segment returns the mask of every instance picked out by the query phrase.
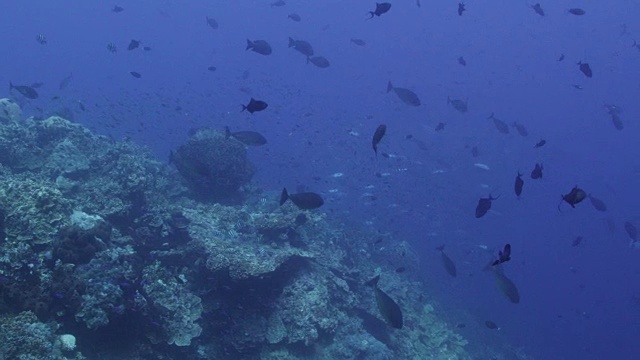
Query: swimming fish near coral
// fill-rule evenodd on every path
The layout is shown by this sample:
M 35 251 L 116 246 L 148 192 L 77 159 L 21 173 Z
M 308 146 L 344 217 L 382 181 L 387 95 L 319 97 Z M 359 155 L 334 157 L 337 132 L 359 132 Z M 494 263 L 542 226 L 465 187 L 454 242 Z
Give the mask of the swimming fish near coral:
M 269 55 L 272 53 L 272 49 L 269 43 L 264 40 L 255 40 L 253 41 L 249 39 L 247 39 L 246 51 L 247 50 L 252 50 L 252 51 L 262 55 Z
M 36 99 L 40 96 L 39 95 L 35 89 L 33 87 L 24 85 L 13 85 L 10 81 L 9 87 L 9 91 L 14 90 L 18 91 L 21 94 L 25 97 L 31 99 Z
M 543 169 L 543 165 L 538 163 L 536 163 L 534 168 L 531 173 L 531 178 L 534 179 L 541 179 L 543 176 L 543 172 L 542 174 Z
M 436 250 L 440 251 L 441 259 L 444 267 L 446 271 L 450 276 L 455 277 L 457 276 L 457 271 L 455 263 L 452 260 L 444 251 L 444 245 L 442 245 L 437 247 L 436 246 Z
M 246 105 L 242 105 L 242 111 L 248 110 L 247 111 L 252 114 L 255 112 L 257 112 L 265 110 L 268 106 L 266 102 L 252 98 L 251 98 L 249 103 Z
M 373 136 L 372 141 L 372 146 L 375 153 L 377 156 L 377 147 L 379 143 L 386 133 L 386 125 L 384 124 L 380 124 L 376 129 Z
M 379 275 L 374 278 L 365 284 L 374 287 L 376 302 L 380 313 L 387 323 L 391 326 L 397 329 L 401 329 L 403 326 L 403 317 L 402 312 L 398 304 L 394 300 L 377 286 L 380 277 Z
M 287 200 L 291 200 L 298 208 L 306 210 L 315 209 L 321 207 L 324 203 L 324 201 L 320 195 L 316 193 L 312 192 L 302 192 L 294 194 L 289 194 L 285 187 L 283 188 L 279 203 L 281 207 Z
M 517 195 L 518 199 L 522 193 L 524 182 L 522 178 L 522 175 L 519 171 L 515 179 L 514 188 L 515 194 Z
M 225 138 L 228 139 L 232 137 L 246 145 L 253 146 L 258 146 L 265 145 L 267 142 L 266 138 L 258 132 L 250 131 L 245 131 L 231 132 L 227 125 L 225 128 Z

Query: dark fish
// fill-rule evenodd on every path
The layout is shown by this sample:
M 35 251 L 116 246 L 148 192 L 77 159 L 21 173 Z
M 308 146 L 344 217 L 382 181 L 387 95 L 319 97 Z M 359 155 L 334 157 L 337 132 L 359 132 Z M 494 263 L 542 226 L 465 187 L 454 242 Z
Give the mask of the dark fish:
M 292 20 L 292 21 L 299 22 L 301 21 L 301 19 L 300 15 L 293 13 L 292 13 L 288 15 L 288 18 Z
M 290 48 L 292 47 L 304 55 L 308 57 L 310 57 L 314 55 L 314 51 L 310 43 L 306 41 L 302 40 L 294 40 L 293 38 L 289 37 L 289 41 L 288 46 Z
M 536 163 L 534 168 L 531 173 L 531 178 L 534 179 L 539 179 L 543 177 L 543 173 L 542 172 L 543 168 L 542 164 Z
M 218 69 L 214 66 L 209 66 L 207 69 L 209 71 L 214 72 Z
M 488 119 L 492 119 L 494 125 L 499 132 L 505 134 L 509 134 L 510 130 L 509 131 L 509 126 L 503 121 L 499 119 L 494 116 L 493 112 L 488 118 Z
M 119 13 L 123 11 L 125 11 L 123 10 L 125 9 L 120 6 L 117 5 L 115 6 L 111 9 L 112 12 Z
M 597 210 L 603 212 L 607 211 L 607 208 L 604 202 L 601 200 L 589 194 L 588 196 L 590 200 L 592 206 Z
M 277 0 L 279 1 L 276 1 L 272 3 L 271 2 L 271 7 L 281 7 L 286 5 L 285 1 L 281 0 Z
M 440 131 L 444 130 L 445 127 L 445 123 L 441 122 L 436 126 L 435 131 Z
M 565 57 L 564 53 L 563 55 L 562 53 L 559 58 L 556 60 L 559 62 L 563 61 Z
M 313 57 L 307 57 L 307 63 L 311 63 L 320 68 L 326 68 L 330 66 L 329 62 L 325 57 L 321 56 L 317 56 Z
M 463 12 L 466 11 L 465 4 L 463 3 L 459 3 L 458 5 L 458 9 L 457 11 L 459 16 L 462 16 Z
M 517 196 L 519 198 L 522 192 L 524 183 L 522 176 L 519 171 L 515 179 L 514 189 Z
M 516 122 L 514 122 L 513 125 L 516 129 L 519 134 L 520 135 L 524 137 L 528 136 L 528 131 L 525 126 Z
M 268 106 L 269 105 L 265 102 L 260 100 L 256 100 L 252 97 L 250 101 L 246 106 L 242 104 L 242 111 L 247 110 L 248 112 L 252 114 L 255 112 L 257 112 L 265 110 Z
M 586 14 L 586 11 L 580 8 L 572 8 L 568 10 L 568 12 L 574 15 L 580 16 Z
M 511 259 L 510 254 L 511 256 L 511 247 L 508 243 L 504 246 L 503 250 L 499 251 L 498 257 L 499 258 L 490 264 L 493 266 L 501 264 L 510 260 Z
M 316 193 L 310 192 L 302 192 L 294 194 L 289 194 L 284 187 L 280 199 L 280 205 L 283 205 L 289 198 L 298 208 L 306 210 L 315 209 L 320 207 L 325 203 L 321 196 Z
M 471 153 L 473 157 L 478 157 L 479 155 L 479 151 L 477 146 L 473 146 L 471 149 Z
M 531 7 L 537 14 L 541 16 L 545 16 L 544 10 L 542 9 L 540 4 L 538 3 L 534 4 L 536 5 L 531 6 Z
M 396 95 L 405 103 L 412 106 L 420 106 L 421 103 L 417 95 L 412 91 L 408 89 L 404 88 L 393 87 L 391 82 L 389 80 L 387 88 L 387 93 L 393 90 Z
M 17 91 L 25 97 L 31 99 L 36 99 L 40 96 L 39 95 L 35 89 L 33 87 L 24 85 L 16 85 L 14 86 L 10 81 L 10 86 L 9 90 L 15 89 Z
M 546 144 L 546 140 L 542 139 L 539 142 L 534 145 L 534 148 L 539 148 L 545 145 Z
M 397 268 L 396 268 L 395 272 L 398 273 L 402 273 L 406 271 L 406 268 L 402 266 Z
M 376 3 L 376 9 L 373 11 L 369 12 L 370 16 L 371 19 L 375 16 L 380 16 L 385 13 L 389 11 L 391 7 L 390 3 L 385 2 L 383 3 Z
M 374 278 L 365 284 L 374 287 L 376 302 L 380 313 L 387 323 L 394 328 L 399 329 L 403 328 L 403 316 L 400 308 L 397 303 L 377 286 L 380 277 L 379 275 Z
M 488 198 L 480 198 L 477 205 L 475 212 L 475 216 L 476 218 L 480 218 L 484 216 L 490 209 L 492 205 L 492 201 L 497 199 L 500 197 L 493 198 L 491 194 Z
M 632 48 L 635 48 L 639 50 L 640 52 L 640 44 L 637 43 L 636 40 L 633 40 L 633 43 Z
M 117 46 L 113 43 L 108 43 L 107 48 L 108 51 L 114 53 L 118 52 L 117 51 Z
M 47 38 L 42 34 L 38 34 L 36 37 L 36 41 L 42 45 L 46 45 L 47 43 Z
M 492 268 L 492 271 L 495 277 L 497 287 L 511 302 L 516 304 L 520 302 L 520 297 L 519 292 L 516 286 L 510 279 L 506 277 L 501 269 L 497 268 Z
M 457 58 L 457 60 L 460 65 L 465 66 L 467 65 L 466 60 L 462 57 L 464 56 L 461 56 Z
M 230 132 L 229 127 L 225 127 L 225 138 L 229 138 L 232 137 L 246 145 L 254 146 L 258 146 L 265 145 L 267 142 L 266 138 L 258 132 L 250 131 L 246 131 Z
M 145 51 L 151 51 L 151 47 L 148 46 L 144 46 L 143 49 Z
M 455 277 L 457 276 L 457 270 L 455 264 L 451 259 L 445 252 L 444 254 L 444 245 L 442 245 L 437 247 L 436 246 L 436 250 L 440 251 L 442 263 L 446 271 L 450 276 Z
M 377 157 L 377 148 L 378 144 L 384 136 L 386 132 L 386 124 L 382 124 L 377 127 L 373 136 L 372 142 L 372 146 Z
M 447 97 L 447 104 L 451 104 L 453 108 L 462 113 L 464 113 L 468 111 L 468 99 L 467 101 L 463 101 L 458 99 L 452 99 L 449 97 Z
M 638 241 L 637 236 L 638 232 L 637 229 L 631 222 L 627 221 L 624 224 L 625 231 L 626 231 L 628 235 L 633 241 L 634 242 Z
M 135 71 L 131 71 L 130 74 L 135 78 L 141 78 L 141 74 Z
M 485 322 L 485 326 L 489 329 L 498 329 L 498 327 L 495 322 L 494 322 L 490 320 L 486 320 Z
M 416 3 L 417 7 L 421 8 L 419 7 L 421 7 L 421 3 L 420 0 L 416 0 Z
M 272 49 L 270 45 L 264 40 L 258 40 L 252 41 L 248 39 L 247 40 L 246 50 L 251 50 L 257 53 L 264 55 L 269 55 L 272 53 Z
M 576 64 L 579 66 L 579 69 L 586 77 L 591 78 L 592 76 L 592 71 L 589 64 L 588 63 L 584 63 L 580 61 Z
M 571 245 L 574 247 L 578 246 L 579 245 L 580 245 L 583 239 L 583 237 L 582 236 L 578 236 L 573 240 Z
M 133 50 L 139 47 L 141 43 L 139 40 L 131 40 L 127 48 L 128 51 Z
M 366 44 L 366 42 L 364 40 L 360 39 L 351 39 L 350 41 L 356 45 L 361 46 L 365 46 Z
M 558 205 L 558 209 L 560 209 L 559 207 L 562 202 L 563 201 L 567 202 L 573 208 L 575 208 L 575 205 L 579 203 L 584 200 L 587 196 L 586 192 L 576 186 L 574 186 L 574 188 L 568 193 L 564 195 L 561 195 L 562 198 L 560 204 Z
M 206 22 L 208 26 L 215 30 L 216 28 L 217 30 L 219 26 L 217 21 L 213 18 L 206 16 Z
M 616 105 L 612 105 L 606 104 L 604 106 L 607 110 L 608 114 L 611 116 L 614 127 L 618 130 L 623 130 L 624 126 L 621 120 L 620 115 L 620 111 Z
M 66 77 L 62 80 L 61 81 L 59 85 L 59 90 L 63 90 L 63 89 L 67 88 L 71 81 L 73 77 L 73 76 L 72 72 L 70 75 Z

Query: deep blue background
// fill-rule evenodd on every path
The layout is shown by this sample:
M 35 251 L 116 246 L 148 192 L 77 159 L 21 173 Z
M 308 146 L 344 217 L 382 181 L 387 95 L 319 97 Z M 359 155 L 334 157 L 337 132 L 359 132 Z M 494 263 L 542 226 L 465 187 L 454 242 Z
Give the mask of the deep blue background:
M 366 22 L 366 12 L 374 9 L 374 1 L 290 1 L 282 8 L 269 7 L 270 1 L 145 1 L 120 3 L 126 10 L 118 14 L 109 11 L 115 3 L 102 1 L 5 1 L 0 12 L 2 55 L 0 59 L 0 82 L 22 84 L 44 81 L 38 101 L 27 101 L 12 93 L 29 116 L 66 107 L 75 111 L 75 120 L 100 133 L 119 138 L 128 137 L 148 147 L 164 162 L 169 151 L 186 140 L 189 129 L 202 126 L 260 131 L 270 140 L 268 146 L 249 150 L 259 169 L 255 181 L 268 192 L 303 185 L 323 194 L 331 217 L 394 235 L 394 241 L 407 240 L 416 247 L 423 266 L 408 273 L 424 280 L 447 310 L 452 323 L 476 319 L 461 332 L 474 343 L 503 339 L 541 359 L 640 359 L 640 304 L 632 298 L 640 295 L 640 250 L 633 250 L 623 227 L 624 220 L 640 225 L 638 179 L 640 175 L 639 110 L 640 50 L 631 47 L 635 35 L 640 41 L 640 1 L 550 1 L 541 4 L 548 16 L 540 17 L 522 1 L 469 1 L 462 17 L 457 16 L 457 1 L 425 1 L 419 9 L 413 0 L 394 1 L 390 13 Z M 513 259 L 504 269 L 521 291 L 521 304 L 511 305 L 497 290 L 491 275 L 480 269 L 507 241 L 513 245 Z M 561 193 L 567 192 L 576 184 L 608 203 L 608 213 L 598 212 L 586 201 L 575 209 L 556 210 Z M 326 70 L 307 65 L 303 56 L 287 46 L 288 36 L 309 41 L 332 65 Z M 529 137 L 499 134 L 487 117 L 492 113 L 508 123 L 516 121 L 528 127 Z M 387 82 L 416 91 L 423 105 L 412 109 L 384 90 Z M 492 191 L 501 195 L 486 218 L 474 219 L 475 204 Z M 459 276 L 452 280 L 444 271 L 435 247 L 441 244 L 458 265 Z M 379 150 L 394 157 L 374 156 L 370 142 L 374 130 L 382 122 L 389 128 Z M 268 40 L 274 53 L 267 57 L 245 50 L 246 38 Z M 238 111 L 252 96 L 269 102 L 268 110 L 252 115 Z M 619 105 L 625 130 L 615 130 L 603 104 Z M 518 169 L 525 174 L 525 190 L 520 201 L 513 194 L 513 180 Z M 469 99 L 469 113 L 460 114 L 447 104 L 446 98 Z M 545 164 L 544 179 L 535 182 L 528 177 L 536 161 Z M 586 60 L 595 72 L 592 79 L 585 78 L 575 63 Z M 139 40 L 152 51 L 126 51 L 130 39 Z M 567 13 L 569 7 L 583 7 L 588 13 L 580 18 Z M 68 88 L 59 91 L 58 83 L 72 72 L 74 77 Z M 221 26 L 215 31 L 206 25 L 205 14 L 215 18 Z M 491 332 L 482 325 L 489 318 L 501 328 Z M 583 246 L 571 247 L 571 241 L 578 235 L 584 236 Z M 545 148 L 532 149 L 540 137 L 549 141 Z M 49 40 L 43 47 L 34 40 L 40 32 Z M 368 45 L 358 48 L 349 38 L 363 38 Z M 604 222 L 608 218 L 615 220 L 616 231 L 610 232 Z M 471 158 L 469 147 L 478 145 L 480 157 Z M 302 16 L 300 24 L 286 18 L 290 12 Z M 119 48 L 114 55 L 105 48 L 110 41 Z M 469 65 L 461 67 L 455 59 L 463 54 Z M 439 121 L 447 123 L 444 132 L 433 131 Z M 488 172 L 472 165 L 477 162 L 490 166 Z M 142 79 L 134 79 L 128 71 L 141 72 Z M 410 133 L 424 145 L 405 139 Z M 369 202 L 367 191 L 378 197 Z M 78 100 L 88 108 L 80 112 Z M 555 61 L 563 52 L 567 59 Z

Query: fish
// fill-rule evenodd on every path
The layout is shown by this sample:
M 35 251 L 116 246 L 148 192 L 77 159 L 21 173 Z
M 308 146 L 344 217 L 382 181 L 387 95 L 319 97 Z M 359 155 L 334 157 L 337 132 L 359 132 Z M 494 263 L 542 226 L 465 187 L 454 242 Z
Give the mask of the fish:
M 384 3 L 376 3 L 376 8 L 374 11 L 370 11 L 369 13 L 370 15 L 369 19 L 373 18 L 374 16 L 378 16 L 378 17 L 386 13 L 390 10 L 391 6 L 391 4 L 387 2 L 382 2 Z
M 47 38 L 41 33 L 36 36 L 36 40 L 39 44 L 44 45 L 48 44 L 47 43 Z
M 403 317 L 402 312 L 398 304 L 394 300 L 378 287 L 380 276 L 378 275 L 365 284 L 374 287 L 376 301 L 379 312 L 388 324 L 394 328 L 399 329 L 403 328 Z
M 209 66 L 208 68 L 207 66 L 207 70 L 211 72 L 214 72 L 218 69 L 214 66 Z
M 542 174 L 543 166 L 544 165 L 537 163 L 536 163 L 534 168 L 531 173 L 531 178 L 534 179 L 539 179 L 543 177 L 543 172 Z
M 211 18 L 208 16 L 206 16 L 206 24 L 211 28 L 215 30 L 216 28 L 217 30 L 219 26 L 217 21 L 213 18 Z
M 281 7 L 286 5 L 286 2 L 282 0 L 278 0 L 274 2 L 269 6 L 274 7 Z
M 466 61 L 463 56 L 461 56 L 457 58 L 458 63 L 463 66 L 466 66 L 467 65 Z
M 125 8 L 120 7 L 122 6 L 115 5 L 111 10 L 112 12 L 119 13 L 125 10 L 123 9 Z
M 25 97 L 29 99 L 37 99 L 39 96 L 38 92 L 32 87 L 31 86 L 21 85 L 14 85 L 10 82 L 9 86 L 9 90 L 10 92 L 13 88 Z
M 288 19 L 291 19 L 292 21 L 299 22 L 301 21 L 301 16 L 295 13 L 292 13 L 288 15 Z
M 421 103 L 417 95 L 412 91 L 408 89 L 404 88 L 394 87 L 390 81 L 388 81 L 387 92 L 388 93 L 392 91 L 398 96 L 398 98 L 406 104 L 412 106 L 420 106 Z
M 78 101 L 78 107 L 79 107 L 81 111 L 86 111 L 86 108 L 84 104 L 80 101 Z
M 73 73 L 72 73 L 63 79 L 61 81 L 59 85 L 59 90 L 63 90 L 63 89 L 67 88 L 73 78 Z
M 519 199 L 522 193 L 524 182 L 522 178 L 522 175 L 519 171 L 515 179 L 514 187 L 515 193 Z
M 147 46 L 144 46 L 143 49 L 145 51 L 150 51 L 152 50 L 151 47 Z
M 266 102 L 252 98 L 251 98 L 249 103 L 246 105 L 242 105 L 242 111 L 248 110 L 247 111 L 252 114 L 255 112 L 257 112 L 265 110 L 268 106 Z
M 441 122 L 436 126 L 435 131 L 440 131 L 444 130 L 445 126 L 445 123 Z
M 572 241 L 571 245 L 574 247 L 575 247 L 581 244 L 583 239 L 583 237 L 582 236 L 578 236 Z
M 308 57 L 314 56 L 314 52 L 313 48 L 309 42 L 302 40 L 296 40 L 290 37 L 289 38 L 288 48 L 293 48 L 304 55 Z
M 374 152 L 377 157 L 377 147 L 379 143 L 386 133 L 386 128 L 387 128 L 385 124 L 380 124 L 376 129 L 373 136 L 372 141 L 372 145 Z
M 322 56 L 317 56 L 313 57 L 307 57 L 307 63 L 311 63 L 320 68 L 328 68 L 330 65 L 329 61 L 324 57 Z
M 475 218 L 480 218 L 484 216 L 490 210 L 492 205 L 492 201 L 497 199 L 500 197 L 493 198 L 491 194 L 488 198 L 480 198 L 476 207 L 475 214 Z
M 436 247 L 436 250 L 440 251 L 442 263 L 446 271 L 450 276 L 455 277 L 457 276 L 457 270 L 455 264 L 451 259 L 444 251 L 444 245 L 443 245 Z
M 264 40 L 257 40 L 253 41 L 248 39 L 247 40 L 246 50 L 252 50 L 252 51 L 262 55 L 269 55 L 272 53 L 272 49 L 269 43 Z
M 606 212 L 607 210 L 606 204 L 601 200 L 595 197 L 591 194 L 589 194 L 588 197 L 590 201 L 592 206 L 597 210 L 602 212 Z
M 227 125 L 225 128 L 225 138 L 228 139 L 232 137 L 246 145 L 253 146 L 261 146 L 266 144 L 267 142 L 266 138 L 258 132 L 250 131 L 245 131 L 231 132 Z
M 468 99 L 467 101 L 463 101 L 458 99 L 452 99 L 449 97 L 447 97 L 447 104 L 451 104 L 454 109 L 462 113 L 464 113 L 468 111 Z
M 635 39 L 634 38 L 632 46 L 630 47 L 638 49 L 640 52 L 640 44 L 637 43 Z
M 512 124 L 516 129 L 519 134 L 520 135 L 524 137 L 528 136 L 528 131 L 525 126 L 516 122 L 515 122 Z
M 294 194 L 289 194 L 285 187 L 283 189 L 280 198 L 279 203 L 281 207 L 287 200 L 291 200 L 298 208 L 306 210 L 315 209 L 321 207 L 324 203 L 324 201 L 320 195 L 316 193 L 312 192 L 301 192 Z
M 531 6 L 531 7 L 537 14 L 541 16 L 545 16 L 545 15 L 544 11 L 539 3 L 535 3 L 537 4 Z
M 466 8 L 464 3 L 459 3 L 458 6 L 457 12 L 459 16 L 462 16 L 463 12 L 466 11 Z
M 534 148 L 539 148 L 545 145 L 546 144 L 546 140 L 542 139 L 534 145 Z
M 358 46 L 365 46 L 366 44 L 366 42 L 364 40 L 360 39 L 355 39 L 353 38 L 349 40 L 354 44 Z
M 117 51 L 117 46 L 113 43 L 111 42 L 107 44 L 107 50 L 112 53 L 116 53 Z
M 488 119 L 492 119 L 494 125 L 499 132 L 504 134 L 508 134 L 510 133 L 509 126 L 503 121 L 499 119 L 494 116 L 493 112 L 488 118 Z
M 563 61 L 565 57 L 564 53 L 563 55 L 562 53 L 557 60 L 559 62 Z
M 579 66 L 579 70 L 588 78 L 592 78 L 593 72 L 592 74 L 592 69 L 591 69 L 589 64 L 588 63 L 584 63 L 580 61 L 576 64 Z
M 586 11 L 580 8 L 570 8 L 568 11 L 569 13 L 574 15 L 581 16 L 586 14 Z
M 135 71 L 130 71 L 129 73 L 135 78 L 141 78 L 141 74 Z
M 614 126 L 617 130 L 622 130 L 624 129 L 624 125 L 619 115 L 615 113 L 614 112 L 611 116 L 612 122 Z
M 637 236 L 638 232 L 636 227 L 630 222 L 629 221 L 625 221 L 624 226 L 625 230 L 628 235 L 633 241 L 634 242 L 638 241 Z
M 141 43 L 139 40 L 134 40 L 132 39 L 129 44 L 127 48 L 129 51 L 133 50 L 139 47 Z
M 559 205 L 558 206 L 559 211 L 560 209 L 559 207 L 562 202 L 563 201 L 567 202 L 573 208 L 579 203 L 583 201 L 587 196 L 586 192 L 578 187 L 579 186 L 574 186 L 570 192 L 564 195 L 561 195 L 561 201 Z
M 478 168 L 489 171 L 490 169 L 491 168 L 487 165 L 482 163 L 474 163 L 473 165 Z
M 494 266 L 501 264 L 510 260 L 511 260 L 511 246 L 508 242 L 504 247 L 503 250 L 499 251 L 498 257 L 497 260 L 493 261 L 491 265 Z
M 406 268 L 402 266 L 395 269 L 396 274 L 397 273 L 402 273 L 406 271 Z
M 518 290 L 515 284 L 509 278 L 505 276 L 503 271 L 499 267 L 493 268 L 492 266 L 492 272 L 495 276 L 496 284 L 499 290 L 508 298 L 511 303 L 518 304 L 520 301 L 520 295 Z
M 486 320 L 485 322 L 485 326 L 489 329 L 494 330 L 494 329 L 498 329 L 498 327 L 496 323 L 490 320 Z

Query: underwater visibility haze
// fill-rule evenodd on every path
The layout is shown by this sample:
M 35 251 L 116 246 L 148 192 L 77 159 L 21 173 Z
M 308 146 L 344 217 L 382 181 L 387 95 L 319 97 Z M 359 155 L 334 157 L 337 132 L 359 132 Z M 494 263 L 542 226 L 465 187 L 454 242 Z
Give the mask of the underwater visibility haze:
M 640 104 L 640 2 L 625 0 L 605 2 L 566 0 L 535 3 L 505 1 L 382 1 L 228 0 L 51 1 L 5 2 L 0 13 L 1 34 L 0 83 L 7 84 L 0 96 L 0 360 L 21 359 L 595 359 L 640 359 L 640 192 L 637 179 L 640 175 Z

